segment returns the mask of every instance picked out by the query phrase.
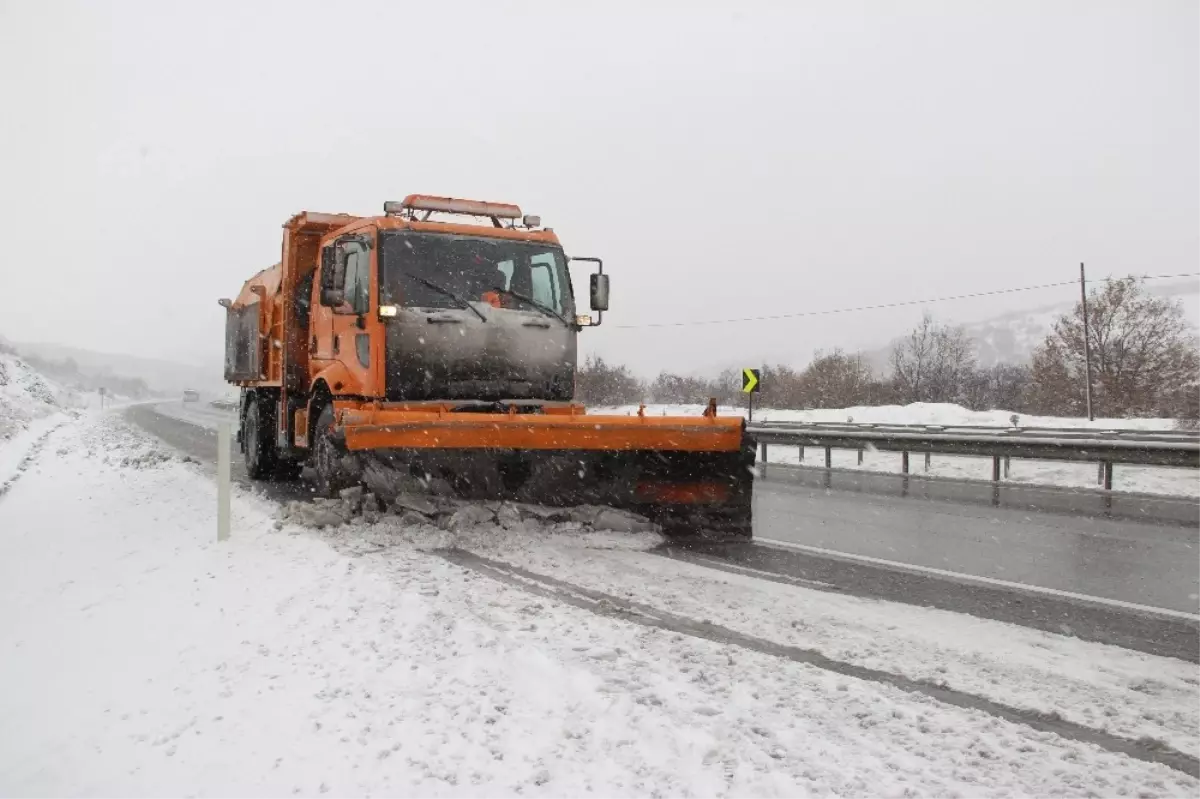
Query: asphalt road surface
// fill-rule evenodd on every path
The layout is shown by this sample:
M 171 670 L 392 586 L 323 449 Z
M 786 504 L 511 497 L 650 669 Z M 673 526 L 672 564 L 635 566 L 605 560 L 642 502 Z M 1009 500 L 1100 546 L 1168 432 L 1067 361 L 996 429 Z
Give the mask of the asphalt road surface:
M 773 540 L 933 569 L 1195 614 L 1200 610 L 1200 528 L 1174 523 L 1149 522 L 976 504 L 825 489 L 796 481 L 781 470 L 772 470 L 767 478 L 755 481 L 755 538 Z
M 1057 497 L 1054 513 L 1030 510 L 1026 501 L 1018 507 L 928 499 L 926 494 L 902 496 L 825 488 L 810 476 L 773 468 L 755 484 L 755 543 L 686 549 L 665 547 L 662 554 L 779 581 L 947 609 L 1196 661 L 1200 659 L 1200 529 L 1174 521 L 1149 522 L 1062 513 L 1065 499 Z M 212 464 L 216 455 L 216 424 L 231 417 L 210 408 L 174 404 L 133 406 L 126 413 L 130 420 L 179 449 Z M 303 483 L 254 483 L 266 495 L 281 500 L 310 495 Z M 233 479 L 249 485 L 236 450 L 233 455 Z

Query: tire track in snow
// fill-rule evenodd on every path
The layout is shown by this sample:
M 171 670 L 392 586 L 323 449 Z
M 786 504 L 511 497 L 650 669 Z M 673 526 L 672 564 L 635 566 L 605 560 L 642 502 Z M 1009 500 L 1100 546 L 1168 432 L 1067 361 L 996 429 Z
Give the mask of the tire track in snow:
M 17 466 L 15 472 L 0 485 L 0 498 L 3 498 L 22 476 L 27 469 L 37 458 L 50 436 L 62 427 L 66 422 L 62 422 L 45 431 L 35 440 Z
M 577 607 L 601 615 L 612 616 L 647 627 L 665 630 L 742 648 L 812 666 L 854 678 L 891 686 L 905 692 L 924 695 L 942 703 L 969 710 L 977 710 L 1010 722 L 1148 762 L 1161 764 L 1195 777 L 1200 777 L 1200 759 L 1176 750 L 1158 741 L 1125 738 L 1062 719 L 1056 714 L 1045 714 L 1017 708 L 930 682 L 834 660 L 815 650 L 786 645 L 748 635 L 711 623 L 680 616 L 622 598 L 579 586 L 459 549 L 434 552 L 451 563 L 530 593 Z

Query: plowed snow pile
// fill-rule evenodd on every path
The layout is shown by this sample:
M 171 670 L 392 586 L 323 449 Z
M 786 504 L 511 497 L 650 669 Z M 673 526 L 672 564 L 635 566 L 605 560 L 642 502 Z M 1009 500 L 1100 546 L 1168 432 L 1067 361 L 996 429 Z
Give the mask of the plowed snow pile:
M 481 551 L 571 580 L 602 584 L 593 566 L 628 562 L 630 578 L 602 583 L 615 595 L 647 595 L 687 614 L 710 599 L 720 621 L 737 625 L 736 586 L 643 552 L 658 543 L 655 533 L 614 533 L 594 508 L 542 519 L 543 510 L 501 505 L 379 509 L 357 492 L 333 502 L 285 507 L 236 491 L 231 541 L 215 542 L 215 489 L 207 473 L 113 419 L 83 418 L 54 431 L 15 487 L 0 499 L 0 795 L 171 795 L 670 796 L 1197 795 L 1200 782 L 1181 772 L 889 686 L 548 598 L 449 561 L 441 548 Z M 955 682 L 976 655 L 990 662 L 1014 645 L 1022 658 L 1037 658 L 1038 647 L 991 628 L 971 644 L 984 654 L 944 649 L 938 654 Z M 1175 691 L 1176 667 L 1159 659 L 1120 659 L 1120 678 L 1152 677 Z M 895 646 L 890 626 L 880 617 L 872 627 L 882 646 Z M 1121 706 L 1121 728 L 1141 733 L 1132 705 Z M 840 645 L 859 647 L 852 629 L 834 627 Z M 1099 679 L 1085 669 L 1063 670 L 1062 681 Z M 746 608 L 778 616 L 765 593 Z M 774 597 L 790 617 L 807 600 Z M 818 611 L 832 621 L 846 609 L 835 602 Z M 922 624 L 922 636 L 935 637 L 941 616 Z M 1192 728 L 1172 722 L 1167 732 L 1186 737 Z M 319 525 L 310 508 L 338 515 Z M 759 634 L 775 635 L 774 621 L 765 620 Z M 890 603 L 874 603 L 876 615 L 887 616 Z

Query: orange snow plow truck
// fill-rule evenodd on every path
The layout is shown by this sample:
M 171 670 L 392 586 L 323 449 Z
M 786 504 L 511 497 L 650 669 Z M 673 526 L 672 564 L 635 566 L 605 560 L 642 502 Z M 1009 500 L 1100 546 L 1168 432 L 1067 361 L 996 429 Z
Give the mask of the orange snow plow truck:
M 708 539 L 750 538 L 754 449 L 741 416 L 719 416 L 714 401 L 697 416 L 593 415 L 574 399 L 578 333 L 599 323 L 608 307 L 609 279 L 599 258 L 568 258 L 554 232 L 515 205 L 412 194 L 401 202 L 386 202 L 382 217 L 302 212 L 283 224 L 282 262 L 251 277 L 235 299 L 219 301 L 226 308 L 225 379 L 241 388 L 238 441 L 251 479 L 310 479 L 319 495 L 362 483 L 385 502 L 402 492 L 429 490 L 478 499 L 504 499 L 548 505 L 603 504 L 640 513 L 658 522 L 669 536 Z M 589 282 L 591 314 L 577 313 L 568 269 L 572 261 L 595 265 Z

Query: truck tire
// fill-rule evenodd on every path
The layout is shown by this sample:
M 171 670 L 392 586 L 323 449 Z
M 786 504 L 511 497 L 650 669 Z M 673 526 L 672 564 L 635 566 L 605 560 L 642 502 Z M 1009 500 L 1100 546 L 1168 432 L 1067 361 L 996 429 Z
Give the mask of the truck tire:
M 313 435 L 312 470 L 312 482 L 316 495 L 324 497 L 336 497 L 338 491 L 351 485 L 351 481 L 342 467 L 341 460 L 345 452 L 343 448 L 334 438 L 334 410 L 332 404 L 327 404 L 318 416 Z
M 256 399 L 249 402 L 242 423 L 242 433 L 245 468 L 250 478 L 257 480 L 268 479 L 275 475 L 278 458 L 272 433 L 273 427 L 260 405 L 260 401 Z

